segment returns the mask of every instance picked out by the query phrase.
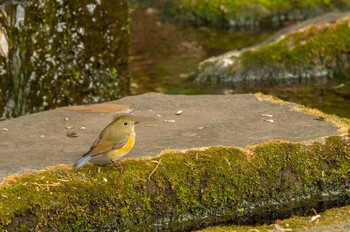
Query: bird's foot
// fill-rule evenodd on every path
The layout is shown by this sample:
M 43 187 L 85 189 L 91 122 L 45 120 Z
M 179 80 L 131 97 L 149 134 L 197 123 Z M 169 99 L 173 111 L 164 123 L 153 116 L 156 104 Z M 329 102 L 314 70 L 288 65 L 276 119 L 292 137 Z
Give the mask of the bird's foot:
M 111 165 L 119 168 L 120 174 L 123 174 L 124 170 L 120 162 L 118 161 L 112 160 L 111 158 Z

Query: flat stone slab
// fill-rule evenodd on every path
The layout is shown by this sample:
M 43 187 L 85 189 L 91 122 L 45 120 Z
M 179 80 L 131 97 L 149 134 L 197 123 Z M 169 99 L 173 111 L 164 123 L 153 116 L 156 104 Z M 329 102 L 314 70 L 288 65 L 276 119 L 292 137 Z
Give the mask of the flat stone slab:
M 126 97 L 119 100 L 101 104 L 82 106 L 65 107 L 0 122 L 0 175 L 1 179 L 13 173 L 20 173 L 29 169 L 41 169 L 46 167 L 63 163 L 72 164 L 86 152 L 104 127 L 120 113 L 130 113 L 141 123 L 136 126 L 137 137 L 135 147 L 126 157 L 137 157 L 158 156 L 163 149 L 188 149 L 218 145 L 244 147 L 271 140 L 306 141 L 337 134 L 337 128 L 327 121 L 317 120 L 316 116 L 290 110 L 295 104 L 289 103 L 282 105 L 266 101 L 259 101 L 254 94 L 222 95 L 198 95 L 194 96 L 172 95 L 167 95 L 156 93 L 150 93 L 142 95 Z M 175 115 L 179 111 L 183 112 L 179 115 Z

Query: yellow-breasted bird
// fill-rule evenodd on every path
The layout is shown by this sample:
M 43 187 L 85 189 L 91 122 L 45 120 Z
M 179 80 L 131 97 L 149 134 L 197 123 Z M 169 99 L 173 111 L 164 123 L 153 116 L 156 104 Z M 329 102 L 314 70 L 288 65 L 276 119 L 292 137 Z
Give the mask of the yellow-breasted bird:
M 120 158 L 125 155 L 131 150 L 134 145 L 135 141 L 135 133 L 134 126 L 137 122 L 132 118 L 128 116 L 124 115 L 125 116 L 120 116 L 113 120 L 110 124 L 105 127 L 96 140 L 92 145 L 88 152 L 83 155 L 81 159 L 76 162 L 73 166 L 75 170 L 76 169 L 82 166 L 92 158 L 98 156 L 104 156 L 111 159 L 112 162 Z

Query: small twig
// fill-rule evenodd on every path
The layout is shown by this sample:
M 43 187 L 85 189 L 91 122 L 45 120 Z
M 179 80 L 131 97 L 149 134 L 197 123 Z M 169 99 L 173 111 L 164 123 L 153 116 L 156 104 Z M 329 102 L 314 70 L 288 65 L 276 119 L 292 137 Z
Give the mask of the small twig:
M 151 177 L 157 169 L 161 163 L 161 160 L 159 160 L 156 166 L 152 171 L 148 177 L 148 179 L 149 181 Z
M 157 125 L 151 124 L 146 124 L 146 127 L 157 127 Z
M 31 185 L 37 186 L 43 189 L 45 187 L 58 187 L 63 186 L 61 183 L 57 182 L 58 183 L 46 184 L 41 184 L 34 182 L 36 183 L 31 183 Z

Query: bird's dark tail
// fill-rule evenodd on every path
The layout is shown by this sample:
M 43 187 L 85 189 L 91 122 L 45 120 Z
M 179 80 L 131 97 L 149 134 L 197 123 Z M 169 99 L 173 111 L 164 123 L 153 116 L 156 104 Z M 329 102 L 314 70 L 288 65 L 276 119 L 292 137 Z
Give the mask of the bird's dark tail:
M 81 158 L 81 159 L 76 162 L 73 166 L 74 169 L 77 169 L 82 166 L 92 158 L 92 156 L 90 155 L 88 155 Z

